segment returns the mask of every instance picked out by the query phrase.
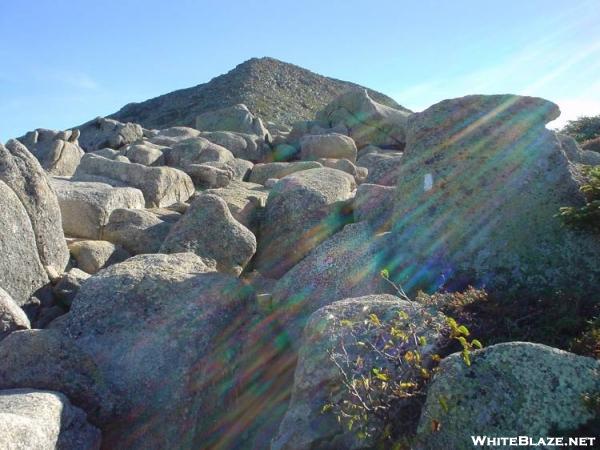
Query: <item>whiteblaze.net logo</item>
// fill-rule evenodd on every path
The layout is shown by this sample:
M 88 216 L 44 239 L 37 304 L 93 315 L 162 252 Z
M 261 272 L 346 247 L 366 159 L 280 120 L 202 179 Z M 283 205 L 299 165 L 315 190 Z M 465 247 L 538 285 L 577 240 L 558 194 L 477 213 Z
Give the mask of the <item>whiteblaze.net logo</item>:
M 593 447 L 597 437 L 542 437 L 536 438 L 528 436 L 498 437 L 482 436 L 471 436 L 472 441 L 474 446 L 497 447 L 507 446 L 520 447 Z

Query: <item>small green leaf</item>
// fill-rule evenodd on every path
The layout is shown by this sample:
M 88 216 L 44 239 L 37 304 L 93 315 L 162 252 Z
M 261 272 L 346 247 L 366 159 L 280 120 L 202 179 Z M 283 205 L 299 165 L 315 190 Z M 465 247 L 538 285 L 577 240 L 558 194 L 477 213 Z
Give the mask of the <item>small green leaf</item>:
M 425 336 L 420 336 L 418 339 L 418 341 L 419 345 L 423 346 L 427 345 L 427 341 Z
M 370 314 L 369 316 L 371 323 L 372 323 L 377 326 L 381 326 L 381 323 L 377 315 L 375 314 Z
M 479 340 L 475 339 L 471 341 L 471 345 L 474 347 L 478 347 L 476 348 L 481 349 L 483 348 L 483 346 Z
M 458 329 L 457 329 L 459 333 L 465 336 L 469 336 L 469 331 L 466 326 L 463 325 L 459 326 Z
M 464 361 L 467 366 L 469 366 L 471 365 L 470 354 L 468 350 L 466 348 L 464 351 L 463 349 L 462 356 Z
M 447 402 L 447 401 L 444 396 L 439 396 L 438 399 L 438 401 L 440 405 L 444 412 L 448 413 L 449 408 Z
M 389 270 L 387 269 L 383 269 L 382 271 L 381 269 L 380 275 L 384 278 L 388 279 L 389 277 Z
M 323 405 L 321 412 L 324 413 L 325 413 L 331 410 L 332 408 L 332 404 L 326 403 L 328 404 Z

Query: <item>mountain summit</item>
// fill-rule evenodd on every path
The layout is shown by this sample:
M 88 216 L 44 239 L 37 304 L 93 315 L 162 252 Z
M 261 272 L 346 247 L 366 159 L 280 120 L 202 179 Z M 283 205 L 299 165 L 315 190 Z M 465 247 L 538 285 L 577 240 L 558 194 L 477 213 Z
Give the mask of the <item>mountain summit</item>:
M 189 88 L 179 90 L 150 99 L 140 103 L 130 103 L 109 117 L 124 122 L 136 122 L 147 128 L 164 128 L 172 126 L 193 126 L 195 117 L 204 112 L 241 103 L 247 105 L 250 110 L 264 120 L 284 125 L 290 125 L 295 121 L 312 119 L 315 113 L 343 92 L 353 89 L 366 89 L 360 85 L 319 75 L 301 67 L 271 58 L 251 58 L 227 73 L 216 77 L 206 83 Z M 378 92 L 367 89 L 369 95 L 377 102 L 400 109 L 405 109 L 390 98 Z

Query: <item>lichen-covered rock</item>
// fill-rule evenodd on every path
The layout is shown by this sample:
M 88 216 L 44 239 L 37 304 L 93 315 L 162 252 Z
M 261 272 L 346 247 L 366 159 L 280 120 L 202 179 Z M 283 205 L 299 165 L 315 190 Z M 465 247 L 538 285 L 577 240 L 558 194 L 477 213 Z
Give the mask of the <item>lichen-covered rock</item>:
M 68 251 L 61 226 L 61 212 L 58 201 L 47 176 L 35 157 L 18 140 L 9 140 L 4 148 L 0 143 L 0 179 L 14 191 L 28 214 L 35 237 L 34 241 L 37 247 L 40 259 L 44 267 L 49 266 L 59 273 L 63 271 L 68 262 Z
M 189 208 L 180 220 L 172 227 L 161 248 L 161 252 L 166 253 L 192 252 L 196 254 L 210 266 L 216 267 L 218 271 L 239 275 L 256 251 L 256 239 L 253 233 L 235 219 L 230 212 L 226 202 L 218 196 L 211 194 L 204 194 L 198 196 L 191 204 Z
M 376 102 L 369 95 L 366 90 L 353 90 L 335 99 L 316 115 L 317 122 L 326 128 L 343 127 L 348 130 L 348 135 L 354 139 L 358 148 L 371 144 L 381 146 L 393 146 L 399 148 L 404 146 L 407 119 L 410 115 L 410 111 L 403 109 L 395 109 Z
M 15 332 L 0 342 L 0 353 L 3 363 L 0 368 L 0 389 L 7 389 L 25 387 L 40 389 L 55 390 L 66 394 L 74 404 L 87 412 L 91 422 L 98 425 L 105 424 L 118 414 L 118 395 L 99 371 L 92 358 L 83 352 L 67 337 L 62 335 L 59 330 L 27 330 Z
M 238 334 L 238 320 L 244 321 L 246 305 L 252 302 L 252 293 L 238 278 L 218 273 L 205 273 L 208 269 L 196 254 L 167 254 L 139 255 L 105 269 L 84 284 L 74 302 L 63 329 L 83 351 L 91 355 L 106 381 L 118 388 L 123 414 L 104 428 L 103 442 L 106 448 L 171 448 L 174 441 L 180 449 L 201 448 L 215 431 L 213 427 L 226 407 L 225 400 L 232 386 L 231 375 L 235 368 L 232 362 L 242 341 Z
M 191 164 L 203 164 L 209 162 L 227 162 L 233 160 L 234 156 L 229 150 L 202 137 L 194 137 L 174 144 L 166 153 L 165 161 L 167 165 L 184 169 Z
M 260 184 L 264 184 L 266 180 L 275 178 L 280 179 L 286 176 L 300 171 L 322 167 L 324 167 L 321 164 L 315 161 L 298 161 L 294 162 L 278 162 L 272 163 L 256 164 L 253 168 L 249 178 L 249 182 Z
M 200 135 L 200 131 L 187 127 L 175 126 L 159 130 L 147 140 L 154 144 L 168 147 L 185 140 L 196 137 Z
M 354 431 L 349 431 L 337 421 L 333 414 L 323 414 L 323 407 L 331 401 L 331 395 L 338 392 L 345 381 L 338 365 L 348 371 L 346 375 L 358 378 L 363 375 L 369 376 L 373 366 L 386 371 L 393 379 L 410 381 L 410 375 L 404 366 L 397 367 L 374 352 L 360 346 L 358 342 L 377 342 L 380 330 L 366 325 L 371 314 L 375 314 L 384 326 L 391 321 L 397 322 L 398 313 L 404 312 L 414 329 L 398 329 L 408 333 L 413 332 L 426 339 L 427 345 L 419 348 L 424 361 L 439 351 L 447 342 L 443 334 L 445 324 L 443 315 L 429 316 L 420 306 L 391 295 L 369 295 L 335 302 L 318 310 L 311 315 L 304 331 L 295 376 L 291 401 L 272 446 L 272 450 L 345 449 L 358 449 L 375 448 L 370 439 L 359 439 Z M 384 424 L 377 422 L 374 416 L 370 418 L 370 427 L 382 429 Z M 414 403 L 396 404 L 397 412 L 407 408 L 414 408 Z M 359 356 L 363 359 L 362 367 L 352 365 Z M 414 342 L 409 341 L 404 351 L 415 349 Z M 348 356 L 341 354 L 342 345 Z M 349 328 L 348 322 L 355 324 Z
M 157 253 L 170 230 L 172 226 L 173 222 L 161 219 L 158 215 L 149 210 L 139 209 L 115 209 L 111 214 L 108 220 L 102 231 L 102 239 L 121 246 L 134 255 L 148 253 Z
M 233 180 L 240 181 L 246 181 L 249 177 L 254 165 L 251 161 L 239 158 L 234 158 L 234 159 L 223 164 L 229 167 L 234 172 Z
M 23 205 L 13 190 L 0 179 L 0 211 L 10 211 L 10 214 L 0 214 L 0 238 L 0 284 L 18 305 L 24 305 L 33 293 L 49 282 L 48 276 L 40 260 L 30 219 Z M 24 266 L 28 270 L 23 270 Z
M 72 406 L 68 399 L 61 392 L 39 391 L 28 389 L 12 389 L 0 391 L 0 447 L 4 449 L 53 450 L 99 450 L 101 443 L 101 432 L 87 422 L 85 413 L 78 408 Z
M 31 327 L 30 322 L 25 313 L 15 302 L 5 290 L 0 287 L 0 341 L 14 331 L 28 329 Z
M 255 261 L 257 270 L 271 278 L 279 278 L 318 245 L 340 229 L 347 220 L 344 211 L 344 201 L 349 199 L 355 184 L 354 178 L 342 171 L 328 168 L 318 168 L 300 171 L 287 176 L 278 181 L 270 192 L 260 230 L 260 239 Z
M 75 171 L 84 153 L 78 143 L 79 130 L 56 131 L 44 129 L 37 129 L 28 133 L 19 139 L 38 160 L 43 168 L 50 174 L 56 176 L 71 176 Z
M 105 183 L 85 182 L 77 182 L 54 178 L 51 183 L 57 196 L 61 211 L 62 225 L 64 232 L 67 236 L 94 239 L 101 239 L 102 229 L 107 223 L 112 212 L 120 208 L 143 208 L 145 204 L 144 197 L 140 190 L 128 187 L 114 187 Z
M 149 166 L 158 166 L 165 165 L 165 158 L 163 152 L 167 147 L 157 145 L 147 141 L 142 142 L 137 142 L 129 145 L 122 149 L 122 154 L 127 157 L 129 161 Z
M 307 135 L 301 138 L 300 143 L 300 157 L 304 160 L 316 160 L 320 158 L 325 158 L 346 159 L 352 162 L 356 161 L 357 153 L 356 145 L 353 139 L 344 135 L 336 133 L 329 133 L 318 135 Z
M 132 123 L 122 123 L 112 119 L 106 118 L 98 117 L 78 127 L 80 133 L 79 140 L 81 146 L 86 152 L 90 152 L 101 149 L 106 147 L 116 149 L 132 143 L 143 138 L 143 131 L 140 125 Z
M 216 195 L 225 201 L 233 217 L 244 226 L 257 234 L 260 221 L 268 196 L 268 190 L 259 184 L 233 181 L 227 187 L 218 189 L 210 189 L 205 192 Z
M 450 448 L 470 448 L 472 444 L 471 436 L 528 436 L 536 438 L 550 436 L 564 436 L 580 427 L 593 418 L 594 414 L 584 401 L 584 395 L 594 395 L 600 392 L 600 362 L 539 344 L 518 342 L 497 344 L 471 354 L 471 367 L 465 364 L 460 354 L 454 354 L 444 359 L 428 390 L 427 399 L 421 417 L 418 436 L 419 448 L 429 449 Z M 432 419 L 440 424 L 438 431 L 432 431 Z M 441 397 L 445 402 L 447 412 L 440 401 Z
M 546 123 L 559 116 L 557 105 L 542 99 L 509 95 L 475 96 L 442 101 L 409 119 L 406 148 L 398 177 L 394 214 L 394 233 L 398 255 L 397 264 L 405 274 L 400 281 L 407 289 L 434 289 L 442 283 L 448 288 L 460 284 L 484 285 L 487 290 L 513 295 L 548 296 L 560 291 L 574 298 L 589 298 L 600 293 L 598 255 L 600 251 L 600 241 L 594 236 L 565 227 L 557 216 L 560 207 L 584 205 L 585 200 L 573 175 L 572 168 L 555 133 L 545 128 Z
M 97 176 L 105 178 L 109 183 L 119 186 L 124 185 L 134 187 L 142 191 L 147 207 L 160 207 L 187 200 L 194 192 L 193 182 L 188 175 L 177 169 L 170 167 L 149 167 L 139 164 L 115 161 L 92 154 L 85 154 L 73 178 L 76 181 L 89 181 L 88 176 Z
M 196 186 L 207 189 L 226 187 L 234 177 L 234 173 L 232 169 L 227 166 L 221 168 L 212 166 L 208 164 L 189 164 L 184 170 L 191 178 Z
M 265 141 L 265 137 L 249 134 L 224 131 L 214 131 L 210 132 L 202 132 L 201 136 L 216 144 L 224 147 L 234 154 L 235 157 L 256 162 L 261 162 L 266 161 L 271 153 L 271 148 Z
M 357 179 L 359 174 L 357 168 L 354 163 L 347 159 L 324 158 L 320 158 L 316 161 L 326 167 L 337 169 L 345 172 L 351 175 Z
M 202 131 L 229 131 L 255 135 L 265 137 L 268 133 L 261 120 L 252 114 L 245 105 L 241 104 L 230 106 L 203 113 L 197 116 L 195 122 L 195 128 Z
M 386 268 L 393 255 L 390 250 L 388 235 L 375 236 L 370 226 L 366 223 L 346 225 L 343 230 L 329 238 L 313 250 L 278 281 L 272 293 L 273 308 L 277 311 L 278 318 L 292 338 L 293 345 L 298 345 L 301 332 L 309 316 L 319 308 L 346 298 L 379 293 L 394 293 L 393 289 L 380 275 L 381 270 Z
M 384 186 L 365 183 L 358 186 L 353 203 L 353 212 L 355 222 L 367 221 L 376 231 L 389 231 L 393 223 L 393 205 L 395 193 L 395 188 L 390 186 Z
M 123 261 L 129 257 L 129 253 L 125 250 L 108 241 L 96 240 L 84 240 L 77 241 L 69 245 L 69 249 L 79 268 L 89 274 L 94 274 L 106 266 Z
M 398 152 L 384 152 L 377 154 L 370 154 L 369 162 L 367 167 L 368 171 L 368 174 L 366 178 L 366 183 L 375 184 L 386 186 L 391 186 L 395 187 L 398 183 L 401 172 L 401 167 L 403 163 L 402 153 Z

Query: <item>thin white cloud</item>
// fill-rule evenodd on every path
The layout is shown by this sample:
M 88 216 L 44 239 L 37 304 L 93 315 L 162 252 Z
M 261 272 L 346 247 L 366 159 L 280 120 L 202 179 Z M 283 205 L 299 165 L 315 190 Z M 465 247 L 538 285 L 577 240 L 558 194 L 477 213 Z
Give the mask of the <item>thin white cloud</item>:
M 563 99 L 556 102 L 559 106 L 561 110 L 561 116 L 557 119 L 546 126 L 551 129 L 557 128 L 561 128 L 570 120 L 574 120 L 582 116 L 593 116 L 600 115 L 600 100 L 598 100 L 587 98 L 572 98 L 568 99 Z

